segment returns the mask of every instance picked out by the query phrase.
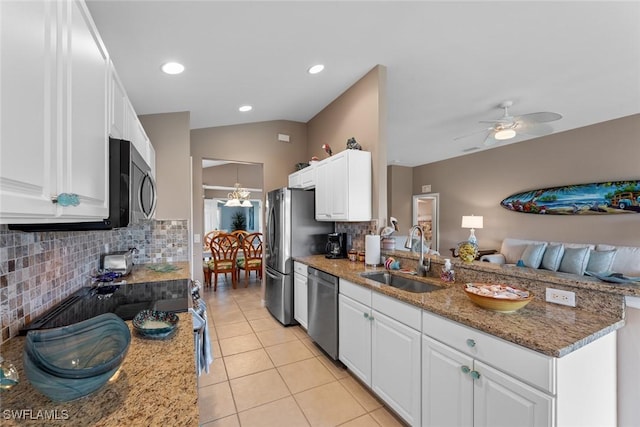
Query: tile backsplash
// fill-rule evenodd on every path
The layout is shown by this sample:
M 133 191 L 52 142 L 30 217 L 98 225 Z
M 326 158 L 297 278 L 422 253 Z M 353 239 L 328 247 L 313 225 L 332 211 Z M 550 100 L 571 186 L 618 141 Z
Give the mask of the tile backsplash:
M 351 239 L 351 247 L 346 248 L 349 249 L 364 250 L 365 246 L 365 236 L 368 234 L 374 234 L 378 233 L 378 220 L 370 220 L 372 221 L 360 222 L 336 222 L 335 231 L 347 233 Z
M 134 247 L 139 251 L 134 256 L 134 264 L 188 261 L 188 220 L 158 220 L 124 228 L 106 231 L 46 232 L 27 233 L 9 230 L 6 225 L 0 225 L 0 303 L 2 343 L 18 334 L 18 330 L 80 288 L 89 284 L 91 274 L 99 268 L 100 255 L 107 252 L 121 251 Z

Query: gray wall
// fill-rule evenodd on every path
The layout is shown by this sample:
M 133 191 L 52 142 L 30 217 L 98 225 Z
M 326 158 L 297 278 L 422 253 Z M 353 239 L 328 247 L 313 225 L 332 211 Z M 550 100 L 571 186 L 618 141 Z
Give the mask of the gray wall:
M 576 242 L 608 243 L 622 245 L 640 246 L 640 214 L 571 216 L 536 215 L 511 212 L 499 206 L 500 201 L 514 193 L 547 187 L 605 181 L 640 179 L 640 114 L 629 117 L 488 150 L 474 154 L 416 167 L 413 172 L 413 194 L 419 194 L 423 184 L 432 184 L 432 192 L 440 192 L 440 251 L 444 254 L 449 248 L 468 237 L 470 231 L 460 228 L 462 215 L 484 215 L 484 228 L 475 232 L 481 248 L 499 248 L 503 238 L 510 237 Z

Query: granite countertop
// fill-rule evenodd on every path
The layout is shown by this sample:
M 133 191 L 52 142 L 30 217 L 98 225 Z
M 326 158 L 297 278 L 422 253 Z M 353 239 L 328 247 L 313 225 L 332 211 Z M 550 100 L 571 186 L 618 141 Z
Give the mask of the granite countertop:
M 163 264 L 146 264 L 134 265 L 130 274 L 122 278 L 129 284 L 153 282 L 172 280 L 188 279 L 191 277 L 190 272 L 190 265 L 188 261 L 183 262 L 174 262 L 169 263 L 179 269 L 167 272 L 160 272 L 152 270 L 149 266 L 159 266 Z
M 360 274 L 364 272 L 385 270 L 381 267 L 367 267 L 362 263 L 339 259 L 327 259 L 321 255 L 316 256 L 296 257 L 295 260 L 352 282 L 372 289 L 473 328 L 552 357 L 561 357 L 607 334 L 624 326 L 623 313 L 582 309 L 562 306 L 545 302 L 541 299 L 537 298 L 523 308 L 513 313 L 500 313 L 481 308 L 473 303 L 466 295 L 463 289 L 463 282 L 447 283 L 435 277 L 421 278 L 412 276 L 413 279 L 425 281 L 442 287 L 443 289 L 426 293 L 413 293 L 405 291 L 364 278 Z
M 3 426 L 24 425 L 89 425 L 93 426 L 164 425 L 197 426 L 199 421 L 196 380 L 192 315 L 188 312 L 179 314 L 178 330 L 174 336 L 166 340 L 150 340 L 138 337 L 133 331 L 131 321 L 126 322 L 132 331 L 131 344 L 121 368 L 111 380 L 100 389 L 92 394 L 70 402 L 53 402 L 30 385 L 23 368 L 22 360 L 24 337 L 15 337 L 2 346 L 1 351 L 4 358 L 14 364 L 19 373 L 20 383 L 9 390 L 2 392 L 0 411 Z

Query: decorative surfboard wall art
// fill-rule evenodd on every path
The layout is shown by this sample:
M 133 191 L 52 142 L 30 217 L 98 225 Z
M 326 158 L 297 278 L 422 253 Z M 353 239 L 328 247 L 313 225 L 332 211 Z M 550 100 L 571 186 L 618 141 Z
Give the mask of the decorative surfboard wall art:
M 512 211 L 535 214 L 572 215 L 595 215 L 640 213 L 640 180 L 604 182 L 561 186 L 541 189 L 515 194 L 508 197 L 501 201 L 501 206 Z

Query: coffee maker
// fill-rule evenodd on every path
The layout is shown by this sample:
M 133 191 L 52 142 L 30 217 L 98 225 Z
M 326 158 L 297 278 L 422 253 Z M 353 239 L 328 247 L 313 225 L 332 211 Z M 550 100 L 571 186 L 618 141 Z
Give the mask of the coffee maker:
M 326 248 L 327 253 L 325 258 L 335 259 L 342 258 L 346 258 L 347 252 L 347 233 L 329 233 Z

